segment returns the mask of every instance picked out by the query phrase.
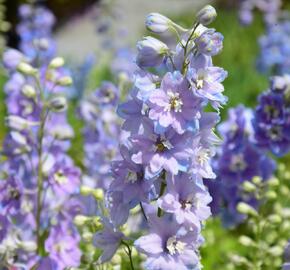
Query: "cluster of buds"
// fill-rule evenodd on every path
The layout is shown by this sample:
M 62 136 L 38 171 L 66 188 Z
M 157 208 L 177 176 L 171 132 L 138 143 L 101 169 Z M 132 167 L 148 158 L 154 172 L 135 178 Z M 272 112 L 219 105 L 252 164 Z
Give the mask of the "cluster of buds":
M 289 239 L 290 219 L 289 205 L 281 199 L 289 196 L 290 191 L 289 186 L 290 173 L 286 168 L 285 164 L 281 163 L 278 167 L 277 176 L 272 178 L 265 182 L 259 177 L 255 177 L 250 181 L 245 182 L 243 185 L 244 192 L 249 193 L 262 203 L 261 204 L 258 211 L 249 204 L 242 202 L 237 205 L 237 210 L 242 214 L 247 215 L 247 220 L 244 232 L 239 238 L 239 243 L 247 249 L 243 256 L 239 255 L 229 255 L 230 263 L 227 269 L 263 269 L 267 270 L 280 268 L 283 263 L 283 257 L 285 247 L 285 264 L 283 269 L 287 270 L 288 256 L 286 247 Z

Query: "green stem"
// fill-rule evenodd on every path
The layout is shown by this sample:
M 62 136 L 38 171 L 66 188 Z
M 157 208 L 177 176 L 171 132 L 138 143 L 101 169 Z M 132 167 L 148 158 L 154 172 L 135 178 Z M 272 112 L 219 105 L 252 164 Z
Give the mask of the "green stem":
M 159 196 L 159 198 L 164 194 L 166 187 L 167 186 L 165 180 L 165 173 L 163 173 L 162 177 L 163 179 L 161 183 L 160 191 Z M 161 217 L 163 212 L 161 208 L 159 207 L 158 206 L 157 215 L 159 217 Z
M 187 52 L 189 44 L 193 37 L 196 30 L 199 25 L 199 23 L 196 23 L 194 26 L 192 31 L 184 47 L 184 59 L 182 71 L 183 75 L 185 73 L 187 65 L 188 65 L 187 60 L 187 55 L 188 57 L 187 53 L 189 52 Z
M 142 202 L 140 202 L 140 205 L 141 211 L 146 221 L 148 220 L 148 219 L 144 210 Z
M 129 245 L 129 244 L 122 240 L 122 241 L 121 243 L 128 249 L 125 251 L 129 258 L 130 262 L 131 270 L 135 270 L 133 262 L 132 254 L 132 250 Z
M 42 170 L 43 170 L 42 166 L 43 161 L 42 163 L 43 144 L 44 130 L 46 115 L 44 108 L 41 113 L 41 124 L 38 133 L 37 137 L 38 139 L 38 144 L 39 142 L 37 153 L 38 151 L 38 159 L 37 182 L 37 204 L 36 223 L 37 243 L 37 249 L 38 253 L 40 253 L 42 248 L 41 245 L 41 231 L 40 227 L 42 204 L 43 183 L 43 175 Z

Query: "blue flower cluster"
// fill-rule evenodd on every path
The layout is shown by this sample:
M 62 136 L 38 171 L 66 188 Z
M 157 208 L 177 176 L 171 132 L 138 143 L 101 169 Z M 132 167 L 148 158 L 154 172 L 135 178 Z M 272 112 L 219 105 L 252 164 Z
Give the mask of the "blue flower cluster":
M 118 146 L 121 139 L 121 135 L 120 128 L 121 124 L 116 114 L 115 109 L 119 101 L 119 90 L 113 83 L 104 81 L 99 88 L 82 99 L 79 108 L 79 114 L 85 125 L 83 130 L 84 146 L 84 160 L 83 162 L 86 170 L 84 178 L 83 184 L 93 188 L 102 188 L 103 190 L 107 190 L 111 182 L 111 174 L 110 165 L 113 160 L 119 158 Z
M 257 63 L 258 68 L 261 72 L 279 75 L 278 74 L 282 75 L 290 72 L 290 20 L 285 20 L 269 26 L 265 35 L 259 38 L 260 50 L 260 54 L 258 58 Z
M 224 89 L 222 83 L 228 73 L 221 68 L 213 65 L 212 58 L 222 50 L 223 35 L 205 27 L 216 18 L 216 10 L 208 5 L 197 14 L 197 19 L 192 29 L 185 29 L 161 14 L 155 13 L 149 14 L 146 20 L 147 29 L 156 34 L 171 33 L 177 38 L 177 47 L 172 51 L 167 44 L 151 36 L 143 38 L 137 45 L 137 63 L 139 67 L 135 74 L 134 86 L 130 93 L 130 99 L 118 107 L 118 113 L 125 120 L 121 129 L 126 132 L 126 137 L 120 147 L 121 159 L 113 163 L 112 170 L 114 179 L 109 188 L 106 197 L 106 203 L 109 210 L 109 218 L 103 218 L 104 227 L 94 238 L 95 245 L 103 250 L 100 263 L 110 260 L 121 244 L 127 246 L 129 256 L 131 252 L 129 245 L 131 238 L 125 237 L 120 228 L 128 221 L 131 209 L 140 206 L 139 216 L 143 216 L 144 227 L 150 231 L 136 240 L 133 246 L 147 257 L 143 268 L 153 270 L 184 269 L 201 269 L 198 250 L 203 241 L 201 234 L 202 224 L 211 214 L 209 205 L 211 197 L 203 183 L 203 178 L 214 178 L 215 176 L 210 165 L 210 159 L 215 153 L 215 144 L 219 141 L 212 129 L 219 120 L 218 112 L 205 112 L 205 106 L 210 105 L 217 111 L 228 100 L 223 94 Z
M 240 8 L 239 13 L 240 22 L 244 25 L 248 25 L 252 23 L 254 10 L 257 9 L 263 13 L 265 23 L 269 25 L 272 25 L 276 23 L 280 13 L 280 9 L 282 5 L 282 0 L 239 0 L 240 4 Z
M 282 156 L 290 152 L 290 110 L 289 106 L 290 98 L 290 75 L 285 75 L 283 76 L 274 76 L 271 80 L 270 90 L 263 93 L 259 96 L 259 103 L 255 111 L 255 117 L 254 122 L 256 144 L 260 147 L 270 151 L 277 156 Z
M 255 143 L 255 134 L 253 126 L 254 115 L 252 110 L 241 105 L 235 108 L 229 109 L 228 116 L 228 120 L 219 125 L 219 131 L 223 138 L 223 143 L 219 149 L 216 159 L 213 162 L 214 169 L 217 175 L 217 180 L 214 181 L 208 180 L 206 182 L 209 188 L 210 193 L 213 197 L 213 201 L 211 205 L 214 214 L 220 214 L 222 218 L 223 222 L 226 227 L 232 227 L 238 224 L 244 220 L 245 216 L 241 214 L 237 211 L 237 204 L 242 201 L 254 207 L 259 204 L 252 194 L 245 193 L 243 189 L 243 184 L 247 181 L 251 181 L 253 177 L 259 177 L 263 180 L 268 180 L 272 175 L 275 169 L 275 162 L 268 157 L 265 152 L 260 149 Z

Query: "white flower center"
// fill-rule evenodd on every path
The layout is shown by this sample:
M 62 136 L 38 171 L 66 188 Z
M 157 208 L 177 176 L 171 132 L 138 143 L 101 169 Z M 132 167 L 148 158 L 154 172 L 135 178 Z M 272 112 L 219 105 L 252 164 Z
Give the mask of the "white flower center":
M 193 204 L 192 201 L 188 200 L 184 200 L 180 202 L 183 210 L 190 210 L 191 209 Z
M 125 180 L 126 183 L 135 183 L 137 180 L 137 174 L 135 172 L 129 171 Z
M 173 146 L 170 142 L 170 141 L 165 138 L 161 137 L 157 138 L 157 139 L 155 143 L 155 152 L 163 152 L 167 150 L 169 150 L 173 148 Z
M 247 165 L 247 163 L 246 163 L 242 154 L 236 154 L 238 155 L 234 155 L 231 160 L 230 169 L 235 172 L 240 171 L 242 171 L 246 169 Z
M 175 236 L 171 237 L 167 240 L 166 247 L 170 255 L 174 255 L 178 253 L 180 253 L 185 249 L 186 245 L 186 243 L 182 242 L 177 240 Z
M 202 89 L 204 86 L 204 81 L 206 77 L 206 72 L 203 70 L 198 70 L 197 74 L 196 85 L 197 89 Z
M 202 166 L 210 159 L 209 152 L 209 150 L 202 147 L 199 147 L 197 150 L 197 162 Z
M 21 204 L 21 209 L 22 213 L 31 213 L 29 212 L 33 211 L 33 204 L 30 200 L 26 199 L 24 199 Z
M 61 241 L 61 242 L 56 243 L 53 247 L 56 252 L 57 250 L 57 253 L 62 253 L 60 252 L 65 251 L 65 245 L 66 247 L 65 242 Z
M 170 99 L 168 104 L 165 108 L 164 110 L 167 111 L 175 110 L 173 111 L 177 112 L 181 112 L 182 110 L 183 103 L 180 97 L 180 94 L 178 93 L 174 93 L 173 91 L 169 91 L 167 94 Z
M 64 175 L 62 171 L 59 171 L 54 174 L 54 178 L 57 183 L 61 185 L 66 184 L 68 182 L 68 178 Z
M 281 127 L 276 126 L 272 127 L 272 128 L 268 130 L 268 134 L 270 138 L 270 139 L 274 140 L 278 140 L 280 139 L 282 135 L 282 131 Z

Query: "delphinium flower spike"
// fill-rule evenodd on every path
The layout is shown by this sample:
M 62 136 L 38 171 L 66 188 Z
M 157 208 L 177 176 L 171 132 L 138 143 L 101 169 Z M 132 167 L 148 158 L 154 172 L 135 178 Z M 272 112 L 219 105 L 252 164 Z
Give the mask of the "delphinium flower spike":
M 253 124 L 254 114 L 252 110 L 241 105 L 237 107 L 229 109 L 228 119 L 217 127 L 223 139 L 223 143 L 219 149 L 216 157 L 213 161 L 214 169 L 217 175 L 217 181 L 208 180 L 206 183 L 209 188 L 210 193 L 213 197 L 213 201 L 211 205 L 214 214 L 220 214 L 223 222 L 226 227 L 234 227 L 245 220 L 245 216 L 238 212 L 236 208 L 239 202 L 245 202 L 256 208 L 259 203 L 255 197 L 244 191 L 243 186 L 251 186 L 250 181 L 255 177 L 259 177 L 264 181 L 268 180 L 273 175 L 275 168 L 275 162 L 267 156 L 265 151 L 255 144 L 255 134 Z
M 73 131 L 66 118 L 67 102 L 65 96 L 66 88 L 72 84 L 72 78 L 63 70 L 64 60 L 58 57 L 52 58 L 43 53 L 44 48 L 34 47 L 36 55 L 42 56 L 36 59 L 31 53 L 25 50 L 21 52 L 10 49 L 5 52 L 3 59 L 9 78 L 4 88 L 6 94 L 7 114 L 6 123 L 10 131 L 6 136 L 1 154 L 4 159 L 1 166 L 0 196 L 1 222 L 5 223 L 5 234 L 0 233 L 1 237 L 0 250 L 1 259 L 0 266 L 5 268 L 34 269 L 52 269 L 62 270 L 66 267 L 78 267 L 81 255 L 78 245 L 79 237 L 73 223 L 73 217 L 81 210 L 82 205 L 73 195 L 77 193 L 80 182 L 80 171 L 66 152 L 70 145 L 70 140 L 73 136 Z M 39 23 L 47 17 L 37 13 L 40 9 L 26 6 L 23 11 L 27 11 L 33 23 Z M 28 34 L 32 43 L 40 38 L 45 38 L 45 36 L 31 36 L 33 31 Z M 45 51 L 50 50 L 46 46 Z
M 103 228 L 94 238 L 97 247 L 105 246 L 103 253 L 98 262 L 102 263 L 110 260 L 121 245 L 124 247 L 130 259 L 132 269 L 134 269 L 134 261 L 132 257 L 136 249 L 145 255 L 144 268 L 153 270 L 178 269 L 201 269 L 198 247 L 204 242 L 201 234 L 202 224 L 210 215 L 209 203 L 212 199 L 203 183 L 203 178 L 215 178 L 210 165 L 210 159 L 215 153 L 215 144 L 219 142 L 212 129 L 219 120 L 218 110 L 228 101 L 224 94 L 222 82 L 228 74 L 222 69 L 213 65 L 212 56 L 221 52 L 223 36 L 213 29 L 209 29 L 201 23 L 208 25 L 216 16 L 214 8 L 208 6 L 199 13 L 192 29 L 188 30 L 176 24 L 166 17 L 156 13 L 150 14 L 146 21 L 147 28 L 156 34 L 167 32 L 177 39 L 177 47 L 173 50 L 165 43 L 156 38 L 149 36 L 140 41 L 137 46 L 138 51 L 137 60 L 139 67 L 135 73 L 134 86 L 130 93 L 130 100 L 118 106 L 118 113 L 124 119 L 123 130 L 128 133 L 120 147 L 121 159 L 113 163 L 112 168 L 114 179 L 110 186 L 106 195 L 106 202 L 109 212 L 109 218 L 103 218 Z M 209 103 L 217 112 L 205 113 L 205 108 Z M 134 234 L 125 229 L 130 229 L 132 217 L 135 221 Z M 141 226 L 135 226 L 137 221 Z M 137 240 L 136 234 L 140 236 Z

